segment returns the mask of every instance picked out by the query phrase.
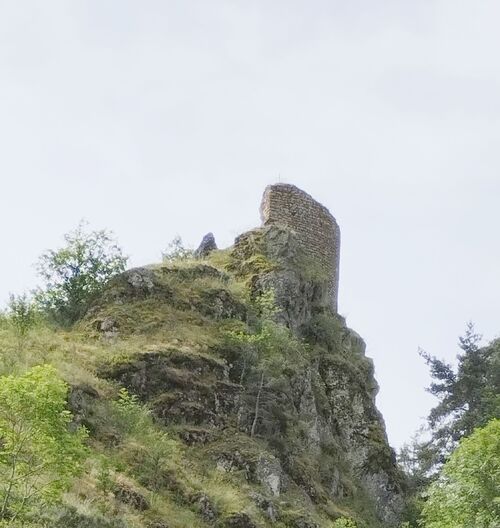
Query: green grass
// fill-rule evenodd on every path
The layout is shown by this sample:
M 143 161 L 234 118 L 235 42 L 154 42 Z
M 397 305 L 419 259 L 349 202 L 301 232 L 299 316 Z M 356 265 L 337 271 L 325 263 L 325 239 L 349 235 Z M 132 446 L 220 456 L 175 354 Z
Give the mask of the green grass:
M 256 509 L 242 491 L 240 483 L 216 470 L 215 465 L 201 458 L 197 461 L 178 438 L 174 431 L 169 433 L 155 424 L 147 408 L 139 405 L 129 416 L 118 416 L 115 403 L 118 387 L 96 375 L 96 368 L 104 362 L 122 363 L 127 358 L 131 360 L 140 353 L 175 343 L 180 350 L 184 347 L 188 355 L 209 349 L 219 329 L 206 324 L 193 328 L 179 311 L 169 311 L 166 315 L 177 321 L 179 328 L 171 333 L 161 324 L 155 332 L 144 333 L 139 337 L 133 334 L 112 340 L 101 339 L 86 331 L 85 324 L 72 331 L 64 331 L 41 325 L 31 331 L 21 344 L 12 328 L 2 319 L 0 326 L 0 374 L 20 374 L 35 364 L 48 363 L 56 365 L 63 378 L 72 386 L 89 385 L 98 391 L 101 398 L 95 405 L 94 426 L 90 440 L 91 455 L 87 461 L 85 475 L 75 482 L 73 488 L 65 497 L 65 506 L 69 512 L 74 507 L 74 519 L 95 519 L 95 526 L 105 526 L 103 519 L 121 520 L 126 527 L 145 527 L 154 520 L 166 519 L 170 527 L 179 528 L 208 526 L 200 516 L 193 497 L 203 492 L 211 498 L 221 517 L 235 512 Z M 102 488 L 99 480 L 103 464 L 107 467 L 111 481 L 126 481 L 133 489 L 147 496 L 150 507 L 147 512 L 141 513 L 113 498 L 111 491 Z M 178 475 L 184 486 L 184 499 L 180 500 L 178 491 L 165 485 L 158 489 L 146 489 L 142 483 L 152 484 L 151 465 L 156 463 L 159 458 L 161 463 L 157 468 L 159 480 L 162 472 Z M 153 314 L 154 310 L 145 312 L 142 305 L 142 321 Z M 114 436 L 112 447 L 108 445 L 110 431 Z M 54 515 L 54 519 L 63 511 L 60 507 Z M 209 329 L 205 336 L 199 328 Z M 33 522 L 32 526 L 44 526 Z

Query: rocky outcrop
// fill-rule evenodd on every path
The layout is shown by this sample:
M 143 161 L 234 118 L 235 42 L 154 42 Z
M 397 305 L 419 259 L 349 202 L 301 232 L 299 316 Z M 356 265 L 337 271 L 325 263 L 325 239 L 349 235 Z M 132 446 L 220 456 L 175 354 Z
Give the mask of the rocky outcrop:
M 150 508 L 149 504 L 147 500 L 141 493 L 134 489 L 129 485 L 122 483 L 116 483 L 114 487 L 113 493 L 116 499 L 121 502 L 128 505 L 133 508 L 140 511 L 144 511 Z
M 133 268 L 112 278 L 100 296 L 96 299 L 87 312 L 81 324 L 97 333 L 101 337 L 111 340 L 132 333 L 140 333 L 144 329 L 151 329 L 153 324 L 161 324 L 161 307 L 165 306 L 186 312 L 193 312 L 212 319 L 230 319 L 245 320 L 247 308 L 243 302 L 234 296 L 228 287 L 230 278 L 227 273 L 206 264 L 197 263 L 187 267 L 177 267 L 166 264 L 157 266 Z M 143 315 L 149 314 L 154 321 L 141 320 Z
M 274 188 L 267 192 L 263 207 L 264 226 L 240 235 L 228 253 L 223 270 L 195 260 L 191 265 L 133 269 L 114 279 L 86 318 L 101 335 L 115 338 L 125 326 L 109 307 L 145 305 L 148 318 L 154 300 L 161 318 L 172 309 L 183 312 L 200 325 L 210 326 L 210 339 L 202 350 L 193 345 L 157 347 L 122 361 L 114 360 L 103 366 L 99 374 L 127 388 L 150 406 L 157 421 L 172 429 L 187 447 L 227 478 L 243 478 L 251 491 L 252 502 L 266 522 L 299 528 L 320 528 L 317 512 L 325 512 L 333 520 L 343 511 L 360 512 L 370 527 L 397 527 L 403 506 L 402 479 L 386 437 L 385 425 L 374 401 L 378 390 L 372 361 L 366 357 L 363 339 L 347 327 L 331 298 L 337 292 L 339 236 L 334 220 L 325 208 L 293 189 L 281 189 L 279 198 Z M 209 490 L 194 497 L 177 491 L 183 487 L 172 477 L 171 486 L 210 523 L 216 520 L 221 526 L 248 528 L 258 525 L 248 510 L 224 514 L 211 503 Z M 312 213 L 330 247 L 321 249 L 313 239 L 315 229 L 304 228 L 304 218 L 297 218 L 296 214 Z M 272 296 L 273 309 L 267 316 L 258 302 Z M 287 505 L 288 496 L 308 507 L 297 510 Z M 282 210 L 290 197 L 290 211 Z M 234 293 L 245 288 L 244 297 Z M 139 325 L 139 316 L 131 324 Z
M 236 273 L 247 277 L 251 286 L 252 294 L 255 298 L 265 291 L 273 291 L 278 310 L 277 319 L 297 332 L 311 320 L 314 311 L 331 309 L 331 294 L 328 277 L 313 258 L 307 253 L 294 232 L 274 224 L 245 233 L 237 238 L 232 253 L 233 261 L 232 266 Z
M 277 225 L 271 225 L 245 233 L 237 238 L 233 250 L 233 270 L 247 278 L 255 298 L 265 291 L 273 290 L 278 310 L 276 320 L 289 327 L 298 337 L 303 338 L 317 350 L 317 359 L 289 380 L 294 397 L 293 406 L 275 396 L 289 416 L 295 416 L 296 423 L 306 424 L 302 445 L 303 451 L 309 457 L 325 460 L 325 448 L 335 453 L 331 458 L 331 468 L 319 487 L 317 477 L 302 468 L 294 458 L 285 458 L 285 467 L 315 501 L 321 502 L 326 495 L 341 499 L 357 493 L 352 483 L 356 480 L 374 505 L 379 516 L 387 526 L 396 526 L 403 507 L 402 478 L 396 466 L 395 455 L 388 444 L 383 419 L 376 407 L 375 398 L 378 390 L 372 361 L 365 356 L 365 344 L 359 335 L 345 326 L 344 320 L 331 309 L 329 284 L 316 269 L 294 232 Z M 267 431 L 275 430 L 279 425 L 267 424 Z M 350 467 L 346 472 L 345 463 Z
M 223 427 L 231 414 L 236 412 L 240 387 L 230 381 L 226 365 L 207 356 L 186 353 L 173 349 L 169 349 L 162 352 L 141 353 L 135 360 L 103 367 L 100 376 L 115 380 L 145 401 L 149 402 L 155 415 L 166 424 L 185 424 L 209 427 Z
M 196 250 L 194 254 L 195 257 L 201 259 L 208 257 L 212 252 L 218 249 L 213 233 L 207 233 L 203 238 L 199 246 Z
M 329 501 L 348 501 L 364 495 L 386 527 L 397 526 L 403 503 L 401 480 L 395 462 L 394 455 L 387 442 L 383 420 L 375 405 L 375 398 L 378 388 L 374 378 L 373 364 L 365 355 L 365 345 L 359 335 L 346 327 L 344 321 L 321 304 L 321 288 L 312 281 L 307 286 L 301 283 L 300 271 L 296 274 L 298 292 L 310 291 L 307 298 L 290 288 L 286 320 L 298 335 L 314 349 L 314 355 L 299 369 L 290 368 L 275 379 L 270 373 L 265 389 L 266 420 L 258 421 L 254 436 L 267 445 L 259 445 L 249 438 L 254 417 L 255 385 L 251 378 L 243 382 L 232 344 L 223 342 L 212 351 L 213 355 L 173 348 L 139 354 L 132 360 L 103 367 L 99 375 L 118 382 L 150 405 L 155 416 L 164 424 L 177 427 L 179 435 L 188 446 L 206 449 L 218 470 L 225 473 L 243 474 L 248 482 L 260 485 L 272 518 L 278 514 L 271 501 L 295 486 L 314 504 L 325 504 Z M 263 288 L 258 276 L 252 282 L 256 288 Z M 278 252 L 293 251 L 284 244 Z M 281 270 L 276 269 L 268 272 L 271 278 Z M 292 236 L 285 240 L 294 244 Z

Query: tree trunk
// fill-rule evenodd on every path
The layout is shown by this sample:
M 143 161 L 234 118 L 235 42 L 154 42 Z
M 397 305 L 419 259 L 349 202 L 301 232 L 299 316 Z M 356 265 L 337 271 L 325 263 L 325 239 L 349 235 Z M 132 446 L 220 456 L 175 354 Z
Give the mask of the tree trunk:
M 262 372 L 261 375 L 259 387 L 257 395 L 255 404 L 254 417 L 250 436 L 254 438 L 255 430 L 256 428 L 259 415 L 259 409 L 261 393 L 263 388 L 264 382 L 264 372 Z

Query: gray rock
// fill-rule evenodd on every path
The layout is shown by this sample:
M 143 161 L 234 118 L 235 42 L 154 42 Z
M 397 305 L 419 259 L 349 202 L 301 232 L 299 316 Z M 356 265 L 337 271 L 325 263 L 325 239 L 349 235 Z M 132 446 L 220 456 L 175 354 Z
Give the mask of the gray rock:
M 93 419 L 95 412 L 95 403 L 99 398 L 99 394 L 94 388 L 87 384 L 80 384 L 82 385 L 71 386 L 68 397 L 68 405 L 73 415 L 73 427 L 77 427 L 82 425 L 86 426 L 88 430 L 93 430 Z
M 276 316 L 277 321 L 286 325 L 293 330 L 297 331 L 310 321 L 313 310 L 321 309 L 331 311 L 331 293 L 329 283 L 320 275 L 316 276 L 310 265 L 309 258 L 294 232 L 285 229 L 280 226 L 272 225 L 251 231 L 239 236 L 235 241 L 233 256 L 238 260 L 247 260 L 260 253 L 271 265 L 271 270 L 255 275 L 252 281 L 253 295 L 257 296 L 262 293 L 270 290 L 274 292 L 278 312 Z M 257 246 L 254 240 L 258 240 Z
M 256 468 L 256 479 L 270 492 L 275 496 L 279 496 L 283 485 L 283 472 L 279 460 L 272 456 L 262 454 L 259 458 Z
M 144 511 L 150 508 L 149 502 L 147 500 L 142 494 L 128 486 L 123 484 L 116 484 L 115 486 L 114 494 L 115 498 L 121 502 L 130 506 L 135 509 L 140 511 Z
M 210 232 L 204 236 L 199 246 L 195 252 L 195 258 L 204 258 L 208 256 L 211 252 L 218 249 L 213 233 Z
M 236 513 L 227 518 L 224 523 L 224 528 L 256 528 L 255 524 L 247 514 L 243 513 Z
M 128 275 L 127 279 L 129 284 L 134 288 L 138 290 L 144 291 L 150 293 L 154 288 L 154 274 L 152 271 L 145 268 L 137 268 L 127 271 Z
M 118 324 L 116 320 L 111 317 L 106 317 L 98 323 L 98 327 L 104 338 L 110 339 L 114 338 L 118 336 Z
M 250 495 L 255 502 L 258 507 L 262 510 L 267 518 L 273 523 L 278 521 L 280 517 L 279 512 L 274 503 L 263 495 L 253 492 Z
M 217 509 L 213 504 L 210 499 L 206 494 L 202 493 L 196 497 L 196 501 L 198 508 L 200 514 L 205 522 L 211 523 L 215 521 L 218 517 L 218 513 Z
M 380 472 L 366 474 L 363 479 L 363 483 L 370 496 L 374 498 L 378 514 L 385 523 L 390 526 L 396 526 L 400 519 L 400 513 L 404 508 L 404 499 L 401 493 L 396 490 L 385 470 Z

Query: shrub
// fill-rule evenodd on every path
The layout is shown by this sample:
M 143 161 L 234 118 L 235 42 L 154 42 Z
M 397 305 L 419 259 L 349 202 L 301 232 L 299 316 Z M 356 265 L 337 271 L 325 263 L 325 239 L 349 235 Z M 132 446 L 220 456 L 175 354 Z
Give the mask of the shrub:
M 185 247 L 182 240 L 181 236 L 176 236 L 167 246 L 166 250 L 162 254 L 162 258 L 165 263 L 172 263 L 176 261 L 180 261 L 187 260 L 194 257 L 194 251 L 191 249 Z
M 139 401 L 137 396 L 129 393 L 127 389 L 121 388 L 119 392 L 117 400 L 113 402 L 113 405 L 116 416 L 120 424 L 120 428 L 128 434 L 134 435 L 134 434 L 142 432 L 148 428 L 151 422 L 150 411 L 143 405 Z
M 12 294 L 11 293 L 8 305 L 8 320 L 14 329 L 19 340 L 22 342 L 29 332 L 36 324 L 37 311 L 35 303 L 25 294 L 17 296 Z
M 356 528 L 357 526 L 356 522 L 351 519 L 343 517 L 341 518 L 336 520 L 333 524 L 333 528 Z
M 38 268 L 40 274 L 45 284 L 43 290 L 39 292 L 38 299 L 42 308 L 58 322 L 64 324 L 72 324 L 84 314 L 91 300 L 102 288 L 105 283 L 114 275 L 125 270 L 127 258 L 107 230 L 85 232 L 84 224 L 80 224 L 77 229 L 63 236 L 66 242 L 65 247 L 55 250 L 49 250 L 40 257 Z
M 130 440 L 134 453 L 132 458 L 138 465 L 137 471 L 140 482 L 151 489 L 159 489 L 167 466 L 171 458 L 176 458 L 178 454 L 177 444 L 168 434 L 155 427 L 150 411 L 145 405 L 141 404 L 136 396 L 129 393 L 126 389 L 122 388 L 119 393 L 118 401 L 113 402 L 114 412 L 120 424 L 120 428 L 125 431 Z M 100 479 L 101 486 L 109 486 L 110 478 L 109 467 L 104 466 Z
M 46 365 L 34 367 L 24 375 L 19 377 L 9 376 L 0 378 L 0 520 L 14 521 L 28 512 L 31 507 L 57 502 L 63 492 L 69 485 L 72 479 L 81 469 L 81 462 L 86 452 L 83 443 L 87 433 L 82 427 L 71 432 L 69 427 L 72 417 L 66 406 L 67 386 L 58 376 L 53 367 Z
M 274 289 L 267 289 L 261 293 L 255 298 L 253 302 L 254 306 L 257 311 L 258 315 L 265 320 L 273 320 L 277 313 L 279 313 L 279 310 L 276 304 L 276 297 Z

